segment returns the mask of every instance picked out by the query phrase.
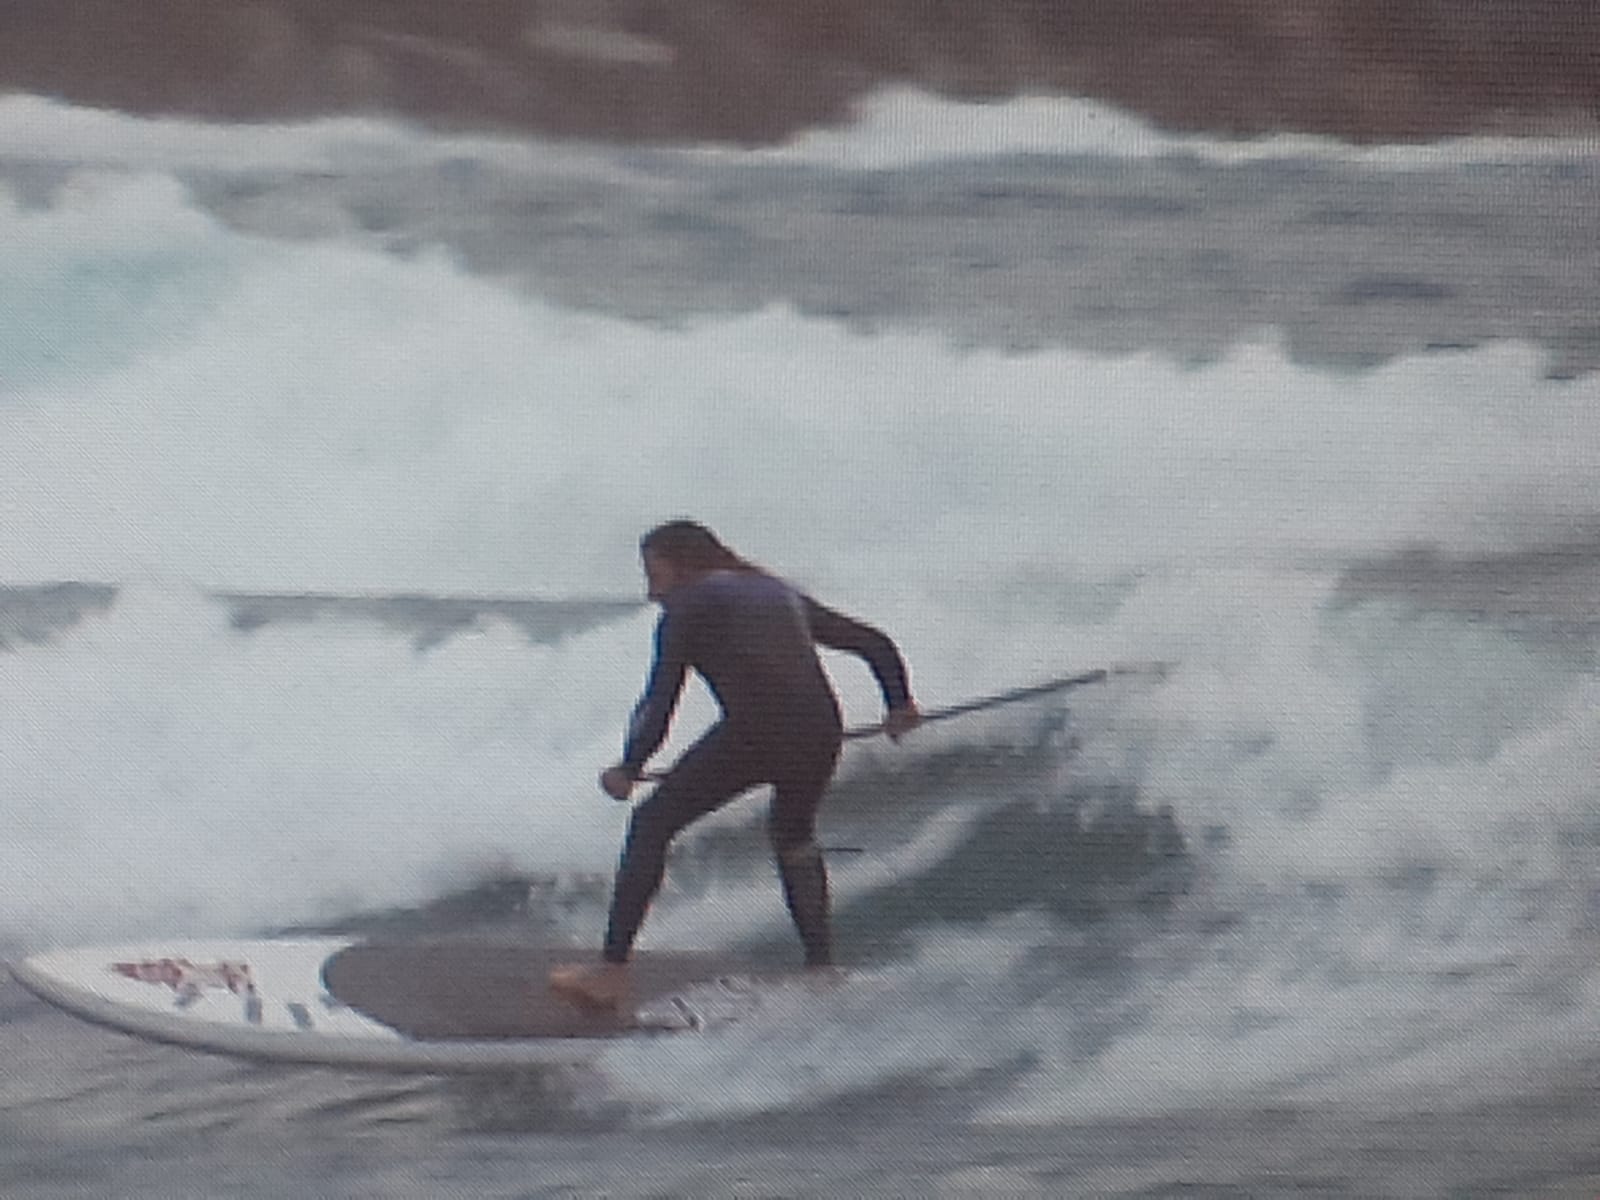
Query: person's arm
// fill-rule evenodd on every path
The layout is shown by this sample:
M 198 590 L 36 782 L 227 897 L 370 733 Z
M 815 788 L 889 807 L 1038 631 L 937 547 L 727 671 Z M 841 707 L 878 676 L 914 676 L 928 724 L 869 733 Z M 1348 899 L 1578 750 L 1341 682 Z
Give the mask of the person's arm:
M 626 737 L 621 768 L 627 771 L 630 778 L 637 779 L 645 763 L 660 746 L 668 730 L 672 714 L 686 677 L 687 659 L 683 618 L 668 611 L 658 621 L 655 636 L 655 657 L 644 693 L 632 713 Z
M 889 637 L 877 629 L 826 607 L 808 596 L 802 596 L 806 617 L 814 640 L 821 645 L 855 654 L 867 663 L 878 684 L 886 706 L 891 713 L 916 710 L 910 692 L 906 665 L 898 648 Z

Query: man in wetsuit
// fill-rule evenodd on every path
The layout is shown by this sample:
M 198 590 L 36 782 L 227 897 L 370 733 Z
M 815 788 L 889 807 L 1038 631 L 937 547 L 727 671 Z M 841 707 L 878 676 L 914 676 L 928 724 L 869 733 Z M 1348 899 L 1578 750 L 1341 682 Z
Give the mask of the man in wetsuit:
M 831 610 L 737 556 L 702 525 L 676 520 L 653 530 L 640 541 L 649 598 L 662 605 L 648 685 L 631 718 L 621 762 L 600 775 L 601 786 L 614 799 L 625 800 L 664 738 L 688 669 L 699 671 L 722 709 L 722 719 L 683 755 L 662 783 L 633 812 L 616 877 L 602 964 L 561 966 L 550 975 L 551 988 L 579 1004 L 613 1007 L 628 994 L 627 963 L 636 933 L 662 878 L 667 847 L 682 828 L 759 783 L 775 786 L 767 825 L 790 913 L 801 939 L 808 968 L 828 968 L 832 962 L 826 869 L 814 836 L 816 810 L 837 763 L 843 730 L 839 705 L 816 652 L 816 644 L 853 652 L 868 662 L 888 707 L 885 732 L 896 739 L 920 722 L 900 652 L 885 634 Z

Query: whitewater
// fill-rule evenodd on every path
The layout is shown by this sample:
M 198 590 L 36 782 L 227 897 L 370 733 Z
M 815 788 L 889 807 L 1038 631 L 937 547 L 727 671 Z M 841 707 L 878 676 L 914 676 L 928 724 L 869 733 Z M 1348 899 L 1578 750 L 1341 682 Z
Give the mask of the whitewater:
M 244 128 L 139 120 L 22 97 L 0 101 L 0 693 L 0 946 L 7 954 L 132 936 L 486 925 L 592 946 L 627 812 L 596 789 L 644 676 L 654 615 L 641 601 L 636 538 L 660 519 L 693 515 L 750 556 L 896 636 L 926 706 L 1107 664 L 1164 662 L 1165 671 L 850 750 L 826 808 L 842 952 L 864 983 L 721 1036 L 610 1050 L 587 1075 L 473 1085 L 255 1067 L 127 1042 L 0 989 L 7 1194 L 490 1195 L 1156 1194 L 1177 1187 L 1373 1195 L 1582 1187 L 1600 1001 L 1600 599 L 1600 340 L 1593 142 L 1469 143 L 1387 153 L 1320 142 L 1168 138 L 1097 106 L 1040 99 L 983 108 L 888 94 L 840 129 L 774 151 L 650 150 L 442 136 L 373 121 Z M 640 944 L 795 954 L 752 797 L 686 837 Z M 877 716 L 877 690 L 859 662 L 828 657 L 850 721 Z M 666 751 L 681 750 L 715 713 L 692 688 Z

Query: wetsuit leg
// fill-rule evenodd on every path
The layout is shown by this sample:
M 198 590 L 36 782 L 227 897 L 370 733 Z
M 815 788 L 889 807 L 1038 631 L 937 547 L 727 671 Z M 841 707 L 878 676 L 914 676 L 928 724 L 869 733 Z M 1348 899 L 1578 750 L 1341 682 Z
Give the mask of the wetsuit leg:
M 745 790 L 770 776 L 762 768 L 762 758 L 720 724 L 687 751 L 656 790 L 634 809 L 616 877 L 603 955 L 609 962 L 626 962 L 645 913 L 663 878 L 667 848 L 674 836 L 692 821 L 724 805 Z
M 840 747 L 837 733 L 830 733 L 796 744 L 786 753 L 782 771 L 776 773 L 774 794 L 769 815 L 769 833 L 778 867 L 787 905 L 803 946 L 807 967 L 832 965 L 828 880 L 823 856 L 815 840 L 815 813 L 835 769 Z

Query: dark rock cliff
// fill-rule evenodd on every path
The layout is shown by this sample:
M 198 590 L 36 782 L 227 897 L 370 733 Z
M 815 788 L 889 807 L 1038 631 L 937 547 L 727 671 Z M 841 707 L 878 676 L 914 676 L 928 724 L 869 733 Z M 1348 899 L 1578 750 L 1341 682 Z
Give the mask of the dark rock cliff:
M 770 141 L 845 116 L 851 101 L 881 85 L 910 84 L 948 95 L 989 99 L 1040 91 L 1099 97 L 1170 127 L 1244 134 L 1282 130 L 1327 133 L 1357 140 L 1421 138 L 1476 131 L 1529 132 L 1593 121 L 1600 112 L 1600 5 L 1570 0 L 210 0 L 9 0 L 0 7 L 0 87 L 137 112 L 257 120 L 384 112 L 442 127 L 646 140 Z

